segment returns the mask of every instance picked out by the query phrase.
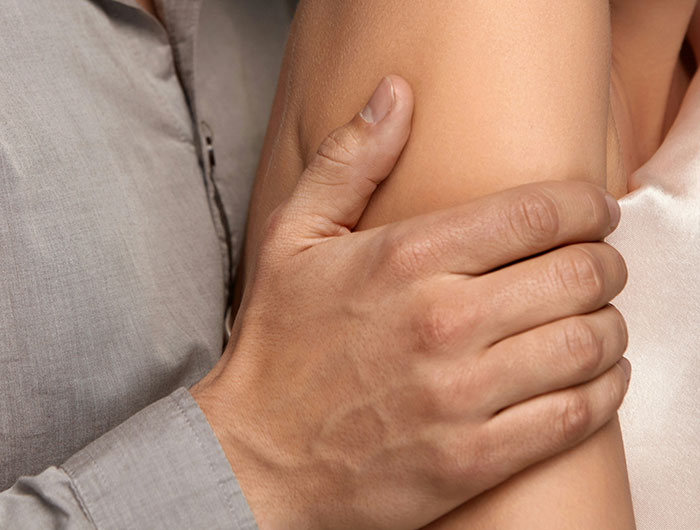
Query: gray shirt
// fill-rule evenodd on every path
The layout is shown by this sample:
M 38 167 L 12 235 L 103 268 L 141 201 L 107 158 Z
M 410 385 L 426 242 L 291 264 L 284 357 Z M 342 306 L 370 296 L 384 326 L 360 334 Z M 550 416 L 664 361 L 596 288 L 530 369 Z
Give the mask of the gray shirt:
M 200 15 L 201 0 L 162 0 L 156 2 L 163 25 L 138 8 L 134 0 L 0 0 L 0 369 L 0 491 L 0 528 L 252 528 L 256 526 L 228 463 L 205 418 L 186 389 L 212 368 L 224 346 L 224 316 L 241 244 L 250 187 L 265 126 L 290 14 L 285 0 L 253 1 L 206 0 Z M 208 144 L 217 148 L 214 168 Z

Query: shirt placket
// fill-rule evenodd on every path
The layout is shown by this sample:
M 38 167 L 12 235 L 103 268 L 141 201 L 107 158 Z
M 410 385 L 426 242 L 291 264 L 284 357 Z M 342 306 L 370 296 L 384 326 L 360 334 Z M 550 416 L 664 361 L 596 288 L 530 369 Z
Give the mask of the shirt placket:
M 216 158 L 214 150 L 214 132 L 209 124 L 199 118 L 195 87 L 195 51 L 199 17 L 203 0 L 154 0 L 159 18 L 158 22 L 164 26 L 168 37 L 178 78 L 183 89 L 189 108 L 195 134 L 195 145 L 200 165 L 210 211 L 221 254 L 226 310 L 230 307 L 233 295 L 233 247 L 232 234 L 228 217 L 215 177 Z M 139 10 L 147 17 L 152 17 L 143 10 L 135 0 L 111 0 Z M 223 318 L 227 319 L 228 311 Z

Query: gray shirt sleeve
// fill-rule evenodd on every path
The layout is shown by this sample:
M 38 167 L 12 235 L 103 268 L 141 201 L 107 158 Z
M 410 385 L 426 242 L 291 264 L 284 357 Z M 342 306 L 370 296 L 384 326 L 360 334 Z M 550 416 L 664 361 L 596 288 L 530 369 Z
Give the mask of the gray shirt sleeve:
M 180 389 L 138 413 L 73 456 L 61 468 L 51 467 L 36 477 L 22 477 L 8 490 L 0 494 L 0 524 L 2 528 L 25 529 L 49 528 L 84 529 L 186 529 L 191 528 L 255 530 L 257 526 L 223 451 L 202 412 L 187 390 Z

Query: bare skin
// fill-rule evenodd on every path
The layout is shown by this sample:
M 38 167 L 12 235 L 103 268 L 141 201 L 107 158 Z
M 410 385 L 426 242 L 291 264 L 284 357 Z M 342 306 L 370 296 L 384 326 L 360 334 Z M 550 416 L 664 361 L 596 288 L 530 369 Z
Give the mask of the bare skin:
M 612 418 L 629 384 L 630 364 L 621 358 L 627 340 L 622 316 L 607 304 L 623 287 L 627 274 L 621 255 L 601 241 L 619 222 L 619 205 L 598 187 L 580 182 L 531 184 L 475 200 L 468 204 L 366 231 L 352 232 L 376 187 L 392 169 L 409 135 L 414 97 L 407 83 L 396 76 L 380 84 L 368 107 L 327 137 L 299 179 L 293 194 L 271 216 L 233 329 L 232 339 L 214 370 L 191 391 L 216 433 L 261 529 L 349 528 L 416 529 L 502 481 L 520 470 L 580 443 Z M 571 354 L 551 362 L 568 337 L 606 337 L 604 349 L 579 348 L 570 340 Z
M 423 3 L 364 2 L 342 3 L 329 0 L 309 0 L 303 3 L 289 48 L 251 210 L 246 270 L 255 256 L 261 223 L 295 184 L 297 171 L 309 159 L 323 135 L 335 126 L 384 73 L 394 71 L 406 76 L 416 89 L 417 110 L 412 137 L 389 181 L 375 195 L 357 227 L 370 228 L 463 202 L 523 182 L 549 178 L 569 178 L 602 184 L 618 197 L 635 188 L 628 176 L 657 150 L 674 117 L 692 74 L 679 60 L 679 50 L 696 6 L 695 0 L 681 0 L 671 4 L 661 0 L 602 2 L 527 3 L 461 2 L 443 6 L 444 18 Z M 615 420 L 584 445 L 528 471 L 440 521 L 439 528 L 589 528 L 617 530 L 634 527 L 619 426 Z
M 154 0 L 136 0 L 137 4 L 143 9 L 154 17 L 158 18 L 157 17 L 157 14 L 154 2 Z

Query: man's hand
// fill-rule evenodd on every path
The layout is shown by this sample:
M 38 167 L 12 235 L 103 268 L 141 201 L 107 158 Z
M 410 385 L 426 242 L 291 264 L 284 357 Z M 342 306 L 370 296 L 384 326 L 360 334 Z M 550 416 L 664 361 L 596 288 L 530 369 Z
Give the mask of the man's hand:
M 327 138 L 302 176 L 292 197 L 273 213 L 235 325 L 234 336 L 217 368 L 192 391 L 218 436 L 261 529 L 274 528 L 413 528 L 422 526 L 532 464 L 580 443 L 611 419 L 622 400 L 629 380 L 630 364 L 622 358 L 627 338 L 623 317 L 607 303 L 622 290 L 627 274 L 621 255 L 601 240 L 615 228 L 620 216 L 616 202 L 595 186 L 574 182 L 554 182 L 524 186 L 429 215 L 361 232 L 352 232 L 377 184 L 391 171 L 409 135 L 413 102 L 409 86 L 398 77 L 384 79 L 367 108 Z

